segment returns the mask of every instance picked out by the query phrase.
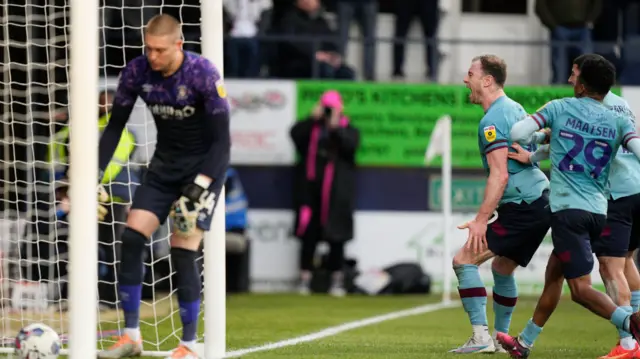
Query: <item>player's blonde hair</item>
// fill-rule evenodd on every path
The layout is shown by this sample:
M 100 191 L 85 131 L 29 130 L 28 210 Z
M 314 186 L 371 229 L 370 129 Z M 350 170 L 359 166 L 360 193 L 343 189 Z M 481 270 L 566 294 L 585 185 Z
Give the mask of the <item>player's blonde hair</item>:
M 504 87 L 507 77 L 507 64 L 503 59 L 496 55 L 481 55 L 473 58 L 472 62 L 478 61 L 481 63 L 482 69 L 485 74 L 493 77 L 496 84 L 500 87 Z
M 171 35 L 176 37 L 176 39 L 180 39 L 182 36 L 181 25 L 179 21 L 171 15 L 165 14 L 158 14 L 151 18 L 146 25 L 145 30 L 145 35 L 160 36 L 164 36 Z

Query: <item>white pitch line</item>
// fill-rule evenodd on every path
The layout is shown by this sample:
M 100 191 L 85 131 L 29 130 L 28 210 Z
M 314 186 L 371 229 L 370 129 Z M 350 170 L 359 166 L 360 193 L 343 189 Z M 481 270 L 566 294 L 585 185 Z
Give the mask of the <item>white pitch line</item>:
M 317 332 L 277 342 L 228 352 L 224 358 L 234 358 L 253 353 L 273 350 L 330 337 L 347 331 L 372 325 L 386 321 L 432 312 L 444 309 L 457 307 L 461 304 L 458 300 L 447 303 L 443 302 L 439 303 L 426 305 L 363 319 L 345 323 L 337 326 L 329 327 Z

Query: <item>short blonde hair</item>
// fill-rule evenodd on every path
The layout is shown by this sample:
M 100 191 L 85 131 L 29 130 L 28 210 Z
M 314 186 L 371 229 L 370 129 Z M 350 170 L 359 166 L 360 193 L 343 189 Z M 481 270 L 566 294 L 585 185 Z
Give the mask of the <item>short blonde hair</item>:
M 171 15 L 165 14 L 156 15 L 149 20 L 145 28 L 145 35 L 160 36 L 173 35 L 177 38 L 181 38 L 181 25 L 179 21 Z

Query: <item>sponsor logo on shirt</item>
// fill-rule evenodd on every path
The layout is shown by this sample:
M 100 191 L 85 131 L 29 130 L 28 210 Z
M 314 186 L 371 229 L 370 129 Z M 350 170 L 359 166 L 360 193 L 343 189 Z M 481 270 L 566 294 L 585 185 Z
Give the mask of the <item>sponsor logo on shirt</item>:
M 175 108 L 171 106 L 165 105 L 156 105 L 149 106 L 149 109 L 154 116 L 159 117 L 163 119 L 167 119 L 182 120 L 191 117 L 195 112 L 195 108 L 191 106 L 187 106 L 180 108 Z

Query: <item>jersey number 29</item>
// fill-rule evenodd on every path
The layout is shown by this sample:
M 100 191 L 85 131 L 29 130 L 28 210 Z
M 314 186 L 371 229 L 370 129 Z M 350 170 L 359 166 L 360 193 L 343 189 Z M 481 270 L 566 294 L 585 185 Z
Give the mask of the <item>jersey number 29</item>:
M 601 140 L 597 139 L 591 141 L 585 144 L 584 138 L 579 134 L 568 131 L 561 130 L 559 134 L 562 138 L 573 142 L 573 146 L 563 158 L 559 164 L 560 171 L 581 172 L 585 171 L 584 166 L 573 162 L 575 158 L 582 153 L 586 162 L 592 167 L 590 173 L 593 178 L 599 177 L 603 170 L 610 161 L 613 150 L 609 144 Z M 601 153 L 596 158 L 596 149 L 600 149 Z

